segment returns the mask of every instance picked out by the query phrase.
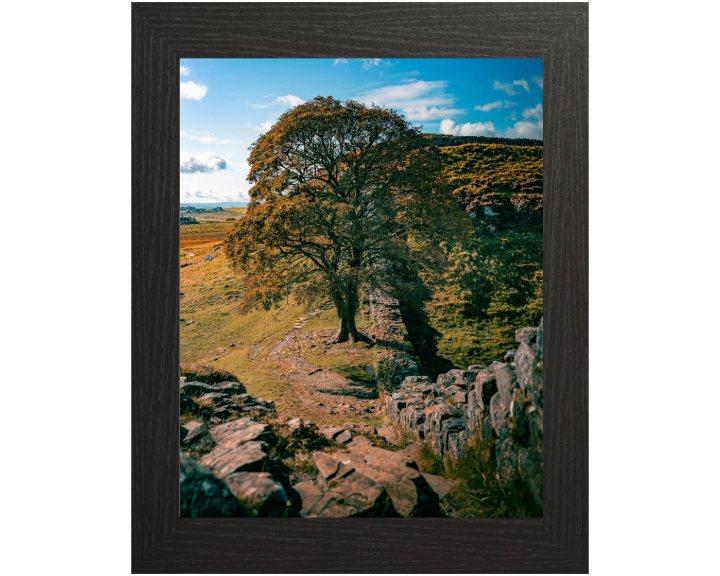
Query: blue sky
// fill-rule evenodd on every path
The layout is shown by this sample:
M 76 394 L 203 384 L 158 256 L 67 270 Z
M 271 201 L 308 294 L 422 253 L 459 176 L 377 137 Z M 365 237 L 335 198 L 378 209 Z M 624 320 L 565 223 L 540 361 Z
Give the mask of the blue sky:
M 276 121 L 285 110 L 317 96 L 331 96 L 337 99 L 374 103 L 395 109 L 425 132 L 466 135 L 543 138 L 543 88 L 542 59 L 182 59 L 181 64 L 181 140 L 181 202 L 247 201 L 250 186 L 247 181 L 249 146 Z

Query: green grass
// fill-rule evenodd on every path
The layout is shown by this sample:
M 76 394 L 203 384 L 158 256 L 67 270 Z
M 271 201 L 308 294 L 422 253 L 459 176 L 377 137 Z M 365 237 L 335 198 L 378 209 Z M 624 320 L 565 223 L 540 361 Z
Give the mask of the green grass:
M 449 456 L 444 460 L 427 445 L 423 446 L 419 452 L 419 465 L 422 472 L 443 476 L 456 482 L 450 493 L 450 507 L 454 516 L 478 518 L 487 517 L 501 517 L 505 518 L 516 517 L 542 517 L 543 511 L 542 506 L 535 503 L 534 498 L 524 482 L 517 476 L 505 483 L 499 481 L 493 455 L 495 445 L 494 441 L 482 443 L 476 439 L 465 445 L 465 456 L 460 461 L 453 461 Z

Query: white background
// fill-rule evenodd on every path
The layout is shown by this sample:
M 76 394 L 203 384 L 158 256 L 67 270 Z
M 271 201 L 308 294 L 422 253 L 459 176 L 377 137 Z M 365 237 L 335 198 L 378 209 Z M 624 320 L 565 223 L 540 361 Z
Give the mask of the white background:
M 2 188 L 3 312 L 2 317 L 3 461 L 2 487 L 3 567 L 6 573 L 124 574 L 130 565 L 130 2 L 12 2 L 3 6 L 2 63 Z M 717 571 L 719 359 L 718 276 L 719 187 L 717 21 L 708 3 L 595 2 L 591 3 L 591 284 L 591 569 L 593 574 L 703 574 Z

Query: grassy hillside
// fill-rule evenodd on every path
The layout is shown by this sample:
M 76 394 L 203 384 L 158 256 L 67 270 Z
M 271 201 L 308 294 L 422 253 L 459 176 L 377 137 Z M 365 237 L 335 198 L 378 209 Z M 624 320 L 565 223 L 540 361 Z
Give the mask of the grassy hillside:
M 441 291 L 426 290 L 416 300 L 403 302 L 403 315 L 414 347 L 427 371 L 432 377 L 453 367 L 490 363 L 501 358 L 505 351 L 516 346 L 513 333 L 517 327 L 537 325 L 542 313 L 542 214 L 543 162 L 541 146 L 464 142 L 456 146 L 442 146 L 446 174 L 463 209 L 473 218 L 474 238 L 449 254 L 450 262 Z M 376 349 L 365 344 L 323 347 L 319 336 L 337 329 L 335 310 L 324 310 L 304 322 L 296 340 L 274 355 L 272 350 L 310 310 L 289 300 L 281 309 L 239 315 L 237 302 L 242 290 L 242 281 L 231 273 L 220 245 L 233 225 L 227 218 L 242 217 L 247 208 L 232 208 L 221 211 L 193 213 L 200 223 L 181 226 L 181 264 L 193 263 L 181 269 L 181 362 L 206 364 L 232 371 L 239 376 L 251 395 L 274 400 L 281 411 L 302 416 L 307 405 L 287 377 L 292 370 L 284 359 L 292 353 L 312 364 L 372 387 L 375 376 L 366 369 L 374 363 Z M 343 416 L 314 417 L 318 423 L 341 423 L 355 418 Z M 363 311 L 358 316 L 359 329 L 367 334 L 371 329 Z
M 487 364 L 502 357 L 508 349 L 515 348 L 514 332 L 517 327 L 537 324 L 542 316 L 542 249 L 543 147 L 468 143 L 442 147 L 446 174 L 462 207 L 473 219 L 475 235 L 473 239 L 450 254 L 450 264 L 443 289 L 426 295 L 422 302 L 405 302 L 404 317 L 416 350 L 431 376 L 453 367 L 464 368 L 471 364 Z

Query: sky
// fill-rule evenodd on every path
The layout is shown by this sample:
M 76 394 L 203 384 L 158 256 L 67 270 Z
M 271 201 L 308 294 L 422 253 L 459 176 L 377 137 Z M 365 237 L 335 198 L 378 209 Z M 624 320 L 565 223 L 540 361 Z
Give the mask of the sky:
M 543 76 L 541 59 L 338 59 L 182 59 L 180 63 L 180 96 L 181 202 L 240 202 L 249 200 L 248 191 L 251 186 L 247 181 L 249 148 L 286 110 L 318 96 L 331 96 L 340 100 L 353 100 L 395 109 L 414 125 L 427 133 L 535 138 L 541 140 L 543 133 Z

